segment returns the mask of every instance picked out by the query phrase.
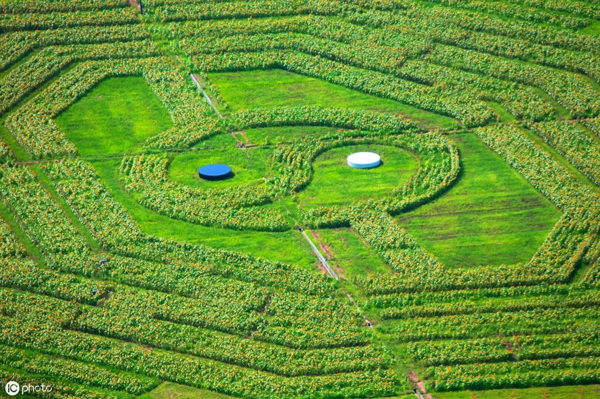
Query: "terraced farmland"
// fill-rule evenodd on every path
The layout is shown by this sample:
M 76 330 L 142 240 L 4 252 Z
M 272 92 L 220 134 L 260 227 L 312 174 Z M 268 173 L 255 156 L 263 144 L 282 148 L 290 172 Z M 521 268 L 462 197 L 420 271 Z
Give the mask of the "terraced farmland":
M 75 398 L 433 398 L 600 398 L 600 3 L 596 0 L 259 0 L 255 1 L 103 0 L 0 0 L 0 388 L 0 396 Z M 384 163 L 375 169 L 352 169 L 345 157 L 360 151 L 377 151 Z M 223 163 L 232 167 L 230 178 L 216 182 L 198 177 L 198 167 Z

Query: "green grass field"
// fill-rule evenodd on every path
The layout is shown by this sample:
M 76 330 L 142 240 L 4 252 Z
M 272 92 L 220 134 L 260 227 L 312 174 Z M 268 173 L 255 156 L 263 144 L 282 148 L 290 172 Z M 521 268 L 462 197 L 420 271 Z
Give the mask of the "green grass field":
M 141 399 L 227 399 L 232 397 L 211 391 L 198 389 L 177 384 L 169 382 L 165 382 L 152 391 L 139 397 Z
M 450 136 L 461 152 L 462 169 L 459 181 L 444 195 L 433 202 L 398 217 L 399 222 L 429 251 L 438 257 L 444 263 L 451 267 L 511 264 L 527 261 L 541 244 L 560 216 L 560 212 L 497 155 L 490 150 L 472 133 Z
M 596 399 L 600 398 L 600 385 L 590 385 L 586 386 L 568 386 L 539 388 L 517 389 L 496 390 L 482 391 L 473 391 L 441 393 L 434 396 L 437 399 L 495 399 L 499 398 L 508 399 Z
M 301 75 L 278 69 L 273 70 L 259 70 L 239 72 L 213 73 L 208 75 L 215 87 L 228 102 L 232 111 L 262 107 L 316 105 L 327 107 L 340 107 L 401 114 L 417 122 L 424 128 L 438 127 L 447 128 L 458 126 L 457 120 L 429 112 L 391 100 L 380 98 L 318 79 Z
M 318 156 L 313 164 L 313 176 L 310 183 L 298 196 L 299 204 L 305 207 L 335 205 L 346 205 L 365 199 L 379 199 L 391 194 L 394 189 L 401 186 L 415 173 L 419 166 L 418 162 L 411 153 L 392 146 L 372 145 L 360 145 L 335 148 Z M 379 167 L 371 169 L 357 169 L 349 167 L 346 160 L 347 156 L 358 151 L 370 151 L 378 153 L 381 157 L 383 163 Z
M 157 96 L 153 93 L 142 77 L 118 77 L 104 80 L 94 88 L 85 96 L 59 115 L 55 120 L 58 125 L 73 142 L 82 156 L 102 156 L 110 154 L 128 153 L 134 150 L 137 146 L 148 138 L 172 127 L 172 122 L 169 115 Z
M 184 184 L 188 186 L 202 189 L 228 187 L 250 184 L 259 184 L 264 183 L 263 177 L 268 177 L 270 173 L 267 163 L 272 150 L 264 148 L 252 148 L 246 152 L 238 148 L 231 147 L 227 148 L 211 149 L 185 152 L 175 155 L 168 168 L 168 173 L 171 180 Z M 200 166 L 216 163 L 223 163 L 231 166 L 232 172 L 234 176 L 228 179 L 219 181 L 206 181 L 200 178 L 197 171 Z

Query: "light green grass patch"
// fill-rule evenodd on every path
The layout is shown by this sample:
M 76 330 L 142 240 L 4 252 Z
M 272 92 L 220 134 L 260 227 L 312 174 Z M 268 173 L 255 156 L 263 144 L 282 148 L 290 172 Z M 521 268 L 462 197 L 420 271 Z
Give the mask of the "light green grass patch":
M 243 252 L 268 259 L 301 266 L 314 271 L 315 257 L 309 245 L 297 230 L 291 230 L 284 232 L 270 232 L 242 231 L 213 227 L 207 227 L 166 217 L 146 208 L 136 202 L 135 198 L 125 191 L 119 181 L 118 174 L 121 158 L 97 160 L 92 162 L 94 168 L 102 180 L 110 189 L 115 200 L 122 204 L 133 218 L 137 221 L 144 232 L 151 235 L 194 244 L 205 244 L 211 247 L 228 250 Z M 283 211 L 281 202 L 266 206 L 273 206 Z
M 343 131 L 343 129 L 339 129 L 323 126 L 288 126 L 284 127 L 254 128 L 244 130 L 248 139 L 249 140 L 243 140 L 246 144 L 263 145 L 269 145 L 285 143 L 293 143 L 293 142 L 308 136 L 313 136 L 317 137 L 332 133 Z
M 593 35 L 600 36 L 600 21 L 593 21 L 590 25 L 579 31 L 582 33 Z
M 169 382 L 165 382 L 151 392 L 143 395 L 138 398 L 143 399 L 228 399 L 233 397 L 211 391 L 190 387 Z
M 260 184 L 264 183 L 263 177 L 268 177 L 270 173 L 267 164 L 273 150 L 268 148 L 254 148 L 247 151 L 237 148 L 217 148 L 219 149 L 202 150 L 183 152 L 175 155 L 168 168 L 169 179 L 196 188 L 202 189 L 232 187 L 248 184 Z M 207 181 L 199 177 L 198 169 L 203 166 L 216 163 L 229 165 L 232 169 L 233 177 L 218 181 Z
M 310 184 L 298 194 L 299 205 L 306 206 L 348 205 L 364 199 L 379 199 L 391 194 L 394 189 L 402 186 L 416 171 L 419 165 L 413 154 L 406 151 L 392 146 L 374 145 L 355 145 L 335 148 L 318 156 L 313 164 L 313 175 Z M 360 169 L 349 167 L 346 159 L 348 155 L 362 151 L 368 151 L 377 153 L 381 156 L 382 164 L 376 168 L 368 169 Z
M 109 154 L 120 154 L 133 151 L 137 146 L 148 138 L 172 127 L 172 122 L 170 116 L 158 97 L 154 93 L 142 77 L 132 76 L 107 79 L 101 82 L 82 98 L 54 119 L 57 124 L 74 144 L 82 156 L 101 156 Z
M 319 79 L 301 75 L 279 69 L 269 70 L 257 70 L 237 72 L 211 73 L 209 77 L 217 90 L 230 105 L 231 111 L 264 107 L 291 106 L 301 106 L 305 105 L 329 107 L 338 107 L 383 112 L 403 115 L 413 120 L 425 128 L 437 127 L 448 128 L 459 126 L 455 119 L 433 113 L 392 100 L 370 95 Z
M 435 394 L 433 398 L 440 399 L 595 399 L 600 398 L 600 385 L 585 385 L 583 386 L 572 386 L 514 389 L 479 391 L 452 392 Z
M 447 265 L 452 267 L 486 265 L 514 264 L 518 262 L 527 262 L 541 244 L 560 216 L 560 212 L 551 205 L 549 201 L 538 192 L 500 157 L 489 149 L 473 134 L 462 134 L 449 137 L 457 144 L 460 151 L 462 172 L 458 182 L 446 193 L 438 199 L 413 211 L 399 216 L 398 221 L 422 245 Z

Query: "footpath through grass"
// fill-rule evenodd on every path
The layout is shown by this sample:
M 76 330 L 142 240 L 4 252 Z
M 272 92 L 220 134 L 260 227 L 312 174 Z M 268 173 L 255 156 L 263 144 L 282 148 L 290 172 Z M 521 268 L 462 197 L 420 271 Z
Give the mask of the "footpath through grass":
M 519 262 L 527 262 L 544 240 L 560 216 L 560 212 L 502 159 L 485 146 L 473 133 L 450 136 L 460 149 L 462 171 L 459 181 L 442 197 L 413 211 L 399 216 L 398 220 L 417 241 L 447 265 L 453 267 L 485 265 L 513 264 Z
M 263 107 L 316 105 L 326 107 L 339 107 L 401 114 L 415 121 L 423 128 L 449 128 L 456 127 L 459 123 L 454 119 L 433 113 L 395 101 L 367 94 L 315 78 L 309 77 L 278 69 L 235 72 L 211 73 L 209 77 L 217 90 L 230 105 L 231 111 L 236 111 L 244 108 L 249 109 Z

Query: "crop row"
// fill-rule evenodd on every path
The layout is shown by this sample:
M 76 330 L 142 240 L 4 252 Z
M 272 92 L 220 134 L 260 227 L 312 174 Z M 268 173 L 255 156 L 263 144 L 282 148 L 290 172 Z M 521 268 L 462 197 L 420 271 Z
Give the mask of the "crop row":
M 571 122 L 557 121 L 538 123 L 532 126 L 533 130 L 564 156 L 585 175 L 598 185 L 600 185 L 600 159 L 597 154 L 600 154 L 600 142 L 596 139 L 590 136 L 580 125 Z
M 542 8 L 549 10 L 565 12 L 584 17 L 600 19 L 600 7 L 596 4 L 590 3 L 583 1 L 557 0 L 508 0 L 512 3 L 519 4 L 528 7 Z
M 598 100 L 597 91 L 585 78 L 579 75 L 542 66 L 519 63 L 491 55 L 468 50 L 458 49 L 454 47 L 439 45 L 426 57 L 432 62 L 448 66 L 454 66 L 485 75 L 533 86 L 544 90 L 575 117 L 596 116 L 600 114 L 600 100 Z M 564 90 L 565 85 L 571 88 L 568 90 Z
M 12 211 L 24 230 L 38 247 L 45 253 L 52 254 L 86 253 L 88 251 L 86 243 L 74 226 L 68 222 L 63 210 L 45 192 L 33 173 L 26 167 L 4 167 L 2 170 L 0 192 L 10 205 Z
M 415 317 L 432 317 L 459 314 L 506 312 L 510 312 L 540 309 L 565 308 L 575 308 L 587 306 L 600 306 L 600 295 L 596 292 L 586 292 L 586 294 L 565 296 L 543 296 L 539 298 L 500 302 L 492 301 L 478 303 L 442 304 L 406 307 L 390 307 L 381 312 L 381 317 L 387 319 L 407 319 Z
M 20 347 L 38 350 L 51 354 L 64 354 L 73 359 L 117 368 L 195 386 L 217 390 L 244 397 L 265 398 L 275 395 L 296 397 L 325 396 L 335 393 L 351 396 L 375 396 L 393 393 L 394 379 L 392 372 L 379 370 L 335 374 L 330 376 L 282 378 L 271 374 L 242 368 L 186 355 L 162 351 L 134 344 L 127 344 L 101 336 L 86 334 L 78 331 L 61 329 L 60 325 L 50 324 L 48 320 L 54 319 L 54 310 L 59 308 L 52 301 L 46 304 L 41 304 L 28 298 L 22 304 L 36 310 L 25 318 L 18 311 L 11 317 L 1 316 L 2 321 L 0 339 L 3 343 L 11 345 L 18 341 Z M 64 316 L 57 321 L 69 322 L 69 318 Z M 8 303 L 14 306 L 14 300 Z
M 527 360 L 599 356 L 600 350 L 597 346 L 599 338 L 599 329 L 590 329 L 566 334 L 522 335 L 491 337 L 461 340 L 439 341 L 422 341 L 409 343 L 407 347 L 409 355 L 418 362 L 428 366 L 469 364 L 474 363 L 488 363 L 515 360 Z
M 0 164 L 3 164 L 14 160 L 14 156 L 11 149 L 10 148 L 6 143 L 2 142 L 0 142 Z
M 239 187 L 223 189 L 193 189 L 181 184 L 170 181 L 167 176 L 167 169 L 168 159 L 161 156 L 149 155 L 124 158 L 120 168 L 121 178 L 126 190 L 142 194 L 137 198 L 138 202 L 148 208 L 171 217 L 205 225 L 215 225 L 228 228 L 276 231 L 286 230 L 290 227 L 284 216 L 277 210 L 258 206 L 271 202 L 268 191 L 264 185 L 247 185 Z
M 599 139 L 600 137 L 600 118 L 596 118 L 596 119 L 587 120 L 582 122 L 586 127 L 596 134 Z
M 427 0 L 448 7 L 453 10 L 458 9 L 472 10 L 477 12 L 493 14 L 512 19 L 551 24 L 573 29 L 578 29 L 589 25 L 590 21 L 584 18 L 558 13 L 545 11 L 530 7 L 527 8 L 516 5 L 498 2 L 494 2 L 473 0 Z
M 20 258 L 25 256 L 25 251 L 23 247 L 17 240 L 15 236 L 11 230 L 9 226 L 4 220 L 0 219 L 0 259 L 9 258 Z
M 554 360 L 537 360 L 501 363 L 465 365 L 446 367 L 436 367 L 429 370 L 435 381 L 435 388 L 440 391 L 474 389 L 516 388 L 521 387 L 558 385 L 574 385 L 596 383 L 600 380 L 600 358 L 596 357 L 586 358 L 558 359 Z
M 382 13 L 368 13 L 364 14 L 350 15 L 350 20 L 368 25 L 354 24 L 339 18 L 311 15 L 274 18 L 262 18 L 257 20 L 191 21 L 180 23 L 172 23 L 161 29 L 162 33 L 173 39 L 193 37 L 218 37 L 238 35 L 253 35 L 295 32 L 349 44 L 358 43 L 375 43 L 379 46 L 392 48 L 412 59 L 432 49 L 435 42 L 545 65 L 576 72 L 582 72 L 600 82 L 600 70 L 597 56 L 588 51 L 577 51 L 582 41 L 596 40 L 591 36 L 585 36 L 580 40 L 578 35 L 574 37 L 573 45 L 566 44 L 567 49 L 554 47 L 546 44 L 538 44 L 534 41 L 538 36 L 525 40 L 519 35 L 513 37 L 491 34 L 479 31 L 478 26 L 467 29 L 430 16 L 424 18 Z M 549 39 L 569 37 L 570 32 L 562 31 L 558 34 L 549 30 L 546 35 L 538 35 Z M 382 25 L 384 29 L 373 28 Z M 388 28 L 389 23 L 395 24 Z
M 72 361 L 67 359 L 53 357 L 6 346 L 0 346 L 0 361 L 4 367 L 22 370 L 28 373 L 38 375 L 46 375 L 71 381 L 88 386 L 94 386 L 102 388 L 127 392 L 134 395 L 138 395 L 151 390 L 158 385 L 158 380 L 124 373 L 118 373 L 95 365 Z
M 54 379 L 43 378 L 39 376 L 32 376 L 26 373 L 9 369 L 4 369 L 0 366 L 0 384 L 6 386 L 11 381 L 18 381 L 21 386 L 39 386 L 40 392 L 28 392 L 26 396 L 37 398 L 70 399 L 77 399 L 83 397 L 91 399 L 116 399 L 116 396 L 102 393 L 76 386 L 76 384 L 69 384 L 63 380 L 58 381 Z M 48 392 L 48 385 L 53 389 Z
M 493 99 L 502 103 L 517 117 L 536 120 L 543 119 L 553 114 L 555 110 L 530 88 L 522 87 L 515 83 L 509 83 L 498 79 L 480 76 L 476 74 L 420 61 L 410 61 L 405 64 L 405 50 L 401 48 L 380 47 L 367 43 L 356 41 L 348 45 L 327 39 L 318 38 L 311 35 L 283 33 L 273 34 L 268 33 L 255 35 L 239 35 L 207 39 L 182 40 L 178 45 L 189 54 L 248 52 L 284 50 L 290 50 L 321 57 L 346 64 L 369 69 L 442 89 L 467 93 L 481 100 Z
M 598 317 L 600 310 L 596 307 L 569 309 L 568 314 L 563 307 L 552 309 L 537 309 L 524 311 L 488 313 L 444 316 L 412 319 L 397 321 L 387 328 L 396 333 L 398 338 L 403 341 L 471 338 L 489 336 L 499 334 L 507 335 L 524 334 L 539 334 L 575 332 L 583 328 L 598 327 Z
M 91 0 L 81 3 L 76 3 L 66 0 L 45 0 L 39 1 L 28 0 L 20 2 L 4 2 L 0 3 L 0 14 L 42 13 L 59 12 L 65 12 L 77 10 L 95 10 L 126 7 L 126 3 L 121 0 Z
M 305 34 L 317 38 L 348 44 L 362 44 L 370 43 L 382 48 L 393 48 L 400 54 L 410 57 L 416 57 L 431 49 L 431 41 L 424 38 L 418 38 L 389 30 L 374 29 L 350 23 L 341 18 L 315 15 L 302 15 L 286 17 L 269 17 L 252 20 L 231 20 L 189 21 L 177 23 L 170 23 L 160 27 L 151 27 L 172 40 L 188 41 L 192 38 L 219 38 L 228 36 L 290 33 Z
M 81 279 L 37 268 L 31 261 L 8 261 L 0 276 L 0 286 L 17 288 L 65 299 L 96 305 L 92 307 L 79 307 L 74 310 L 78 316 L 70 322 L 70 328 L 139 343 L 167 350 L 172 350 L 285 375 L 315 375 L 346 371 L 352 371 L 383 367 L 383 359 L 369 346 L 365 346 L 359 333 L 342 326 L 353 322 L 337 310 L 341 305 L 335 302 L 329 303 L 321 300 L 314 304 L 305 304 L 309 298 L 280 293 L 273 296 L 273 308 L 267 308 L 273 318 L 274 332 L 265 319 L 257 337 L 263 342 L 198 328 L 211 310 L 206 307 L 199 307 L 196 303 L 166 295 L 134 290 L 114 283 L 109 287 L 95 280 Z M 215 318 L 231 317 L 230 305 L 221 305 L 222 314 L 212 317 L 211 323 L 216 326 Z M 19 312 L 18 305 L 20 297 L 9 301 L 12 307 L 4 308 L 3 313 Z M 318 331 L 297 331 L 310 324 L 313 317 L 320 327 Z M 248 323 L 237 316 L 236 328 L 243 328 Z M 281 341 L 290 348 L 270 343 Z M 282 333 L 291 336 L 282 341 Z M 324 349 L 293 349 L 315 347 Z M 111 296 L 106 300 L 108 289 Z M 324 339 L 318 334 L 327 334 Z
M 158 55 L 160 51 L 156 44 L 148 39 L 137 42 L 124 42 L 60 46 L 53 46 L 45 48 L 31 58 L 8 73 L 3 80 L 0 92 L 0 113 L 4 111 L 32 92 L 38 87 L 63 71 L 71 64 L 78 61 L 93 60 L 148 57 Z
M 435 306 L 441 304 L 445 304 L 468 301 L 471 303 L 477 303 L 489 301 L 495 299 L 513 299 L 517 300 L 521 298 L 537 298 L 548 295 L 553 296 L 566 296 L 574 293 L 577 294 L 581 292 L 581 288 L 577 286 L 561 285 L 554 285 L 518 286 L 513 287 L 466 289 L 431 292 L 427 291 L 415 293 L 400 293 L 380 295 L 374 296 L 369 299 L 368 306 L 376 308 L 415 306 Z
M 361 69 L 319 57 L 296 52 L 279 51 L 277 52 L 229 53 L 225 55 L 213 54 L 193 58 L 196 67 L 205 71 L 226 71 L 235 70 L 279 67 L 294 72 L 315 77 L 367 93 L 395 100 L 427 110 L 456 118 L 468 126 L 481 125 L 499 118 L 485 103 L 474 99 L 469 95 L 456 91 L 428 86 L 397 78 L 378 72 Z
M 463 30 L 479 31 L 498 36 L 502 36 L 529 41 L 534 43 L 572 50 L 586 51 L 596 54 L 600 54 L 600 39 L 595 36 L 544 25 L 533 22 L 499 18 L 495 18 L 485 14 L 480 14 L 466 10 L 452 9 L 441 6 L 430 6 L 423 4 L 412 3 L 410 7 L 405 10 L 400 9 L 392 11 L 371 10 L 364 12 L 348 13 L 346 17 L 349 21 L 374 26 L 396 26 L 392 29 L 402 32 L 404 23 L 410 28 L 415 25 L 420 26 L 424 24 L 437 27 L 446 26 L 450 28 L 459 28 Z
M 37 13 L 23 14 L 7 14 L 0 17 L 0 32 L 4 32 L 24 30 L 56 29 L 69 27 L 82 26 L 106 26 L 111 25 L 134 24 L 138 22 L 139 14 L 135 9 L 131 7 L 123 8 L 111 9 L 96 11 L 82 11 L 42 14 Z
M 346 129 L 357 129 L 377 133 L 397 134 L 409 130 L 418 128 L 413 122 L 403 116 L 382 114 L 375 112 L 364 111 L 341 108 L 324 108 L 316 106 L 306 106 L 302 107 L 283 107 L 261 108 L 249 110 L 241 110 L 231 116 L 232 128 L 239 129 L 280 126 L 327 126 Z
M 259 51 L 292 50 L 323 57 L 349 65 L 376 70 L 382 72 L 396 75 L 396 71 L 405 62 L 407 50 L 398 50 L 375 45 L 371 43 L 354 42 L 351 44 L 347 44 L 303 34 L 284 33 L 272 34 L 266 34 L 229 36 L 204 39 L 199 38 L 187 39 L 178 42 L 179 47 L 187 53 L 194 55 L 212 53 L 254 52 Z
M 0 36 L 0 70 L 5 69 L 30 52 L 39 47 L 80 44 L 93 44 L 107 42 L 121 42 L 150 39 L 150 35 L 148 31 L 144 29 L 142 25 L 126 25 L 120 26 L 80 27 L 51 30 L 9 32 Z
M 266 342 L 280 342 L 293 348 L 330 347 L 341 349 L 299 351 L 248 340 L 243 338 L 206 331 L 190 326 L 201 326 L 208 316 L 213 326 L 224 325 L 216 320 L 231 316 L 230 305 L 220 305 L 218 314 L 211 311 L 208 307 L 173 296 L 129 289 L 115 284 L 109 288 L 99 281 L 82 279 L 38 269 L 32 262 L 9 261 L 0 275 L 0 285 L 29 290 L 66 299 L 103 306 L 90 308 L 85 313 L 83 308 L 73 310 L 78 316 L 77 323 L 69 321 L 71 327 L 94 333 L 137 342 L 169 350 L 173 350 L 287 375 L 317 374 L 356 370 L 383 366 L 383 360 L 369 347 L 362 347 L 365 342 L 357 331 L 342 326 L 355 323 L 338 310 L 344 306 L 336 302 L 317 301 L 303 296 L 278 293 L 272 299 L 273 306 L 269 310 L 274 328 L 264 324 L 256 338 Z M 3 313 L 19 312 L 17 297 L 7 301 L 9 307 Z M 247 323 L 238 316 L 234 324 L 235 329 L 243 328 Z M 347 360 L 349 364 L 338 364 L 340 356 Z M 66 310 L 67 320 L 74 320 L 70 313 Z M 107 289 L 111 290 L 110 299 L 106 301 Z M 342 349 L 345 344 L 354 348 Z M 94 295 L 91 288 L 97 291 Z
M 289 1 L 273 0 L 260 0 L 258 1 L 229 1 L 214 3 L 170 4 L 156 8 L 153 11 L 162 22 L 202 19 L 214 19 L 253 18 L 273 16 L 296 15 L 310 14 L 317 15 L 336 15 L 350 7 L 340 0 L 293 0 Z

